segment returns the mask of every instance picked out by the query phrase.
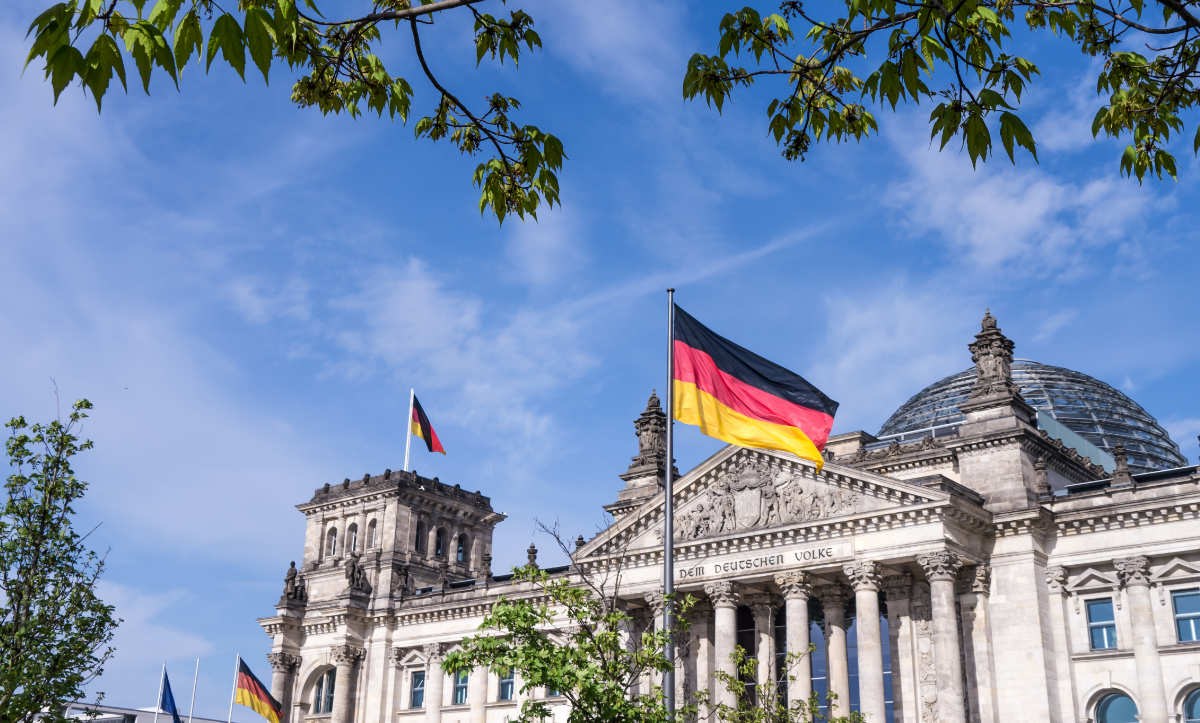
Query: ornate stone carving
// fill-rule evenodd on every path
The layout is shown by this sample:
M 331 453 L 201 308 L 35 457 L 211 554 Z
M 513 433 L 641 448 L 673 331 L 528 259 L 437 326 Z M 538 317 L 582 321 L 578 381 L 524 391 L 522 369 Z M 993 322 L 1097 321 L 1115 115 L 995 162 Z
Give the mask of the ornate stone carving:
M 806 573 L 801 570 L 775 575 L 774 581 L 783 596 L 787 599 L 801 598 L 806 599 L 812 595 L 812 586 Z
M 411 573 L 409 564 L 404 563 L 393 566 L 390 592 L 394 595 L 405 596 L 413 593 L 413 587 Z
M 714 607 L 737 607 L 740 597 L 734 588 L 733 583 L 728 581 L 720 581 L 707 584 L 704 588 L 706 595 Z
M 1065 588 L 1066 580 L 1066 572 L 1064 568 L 1060 566 L 1047 567 L 1045 573 L 1045 578 L 1047 586 L 1050 592 L 1055 593 L 1062 593 Z
M 756 593 L 743 596 L 743 604 L 751 608 L 755 615 L 763 615 L 772 613 L 777 606 L 778 602 L 774 595 L 766 593 Z
M 662 409 L 656 393 L 652 391 L 645 410 L 634 423 L 638 442 L 638 455 L 633 457 L 629 469 L 629 473 L 649 466 L 661 472 L 665 471 L 666 449 L 666 416 Z
M 330 656 L 333 663 L 338 666 L 345 665 L 353 666 L 364 656 L 364 650 L 347 644 L 332 648 L 330 652 Z
M 360 553 L 355 552 L 346 558 L 344 565 L 345 577 L 348 584 L 348 592 L 352 594 L 370 594 L 372 591 L 372 586 L 367 577 L 365 568 L 361 563 Z
M 823 607 L 844 607 L 846 603 L 850 598 L 849 591 L 845 585 L 835 584 L 818 585 L 814 589 L 814 594 L 820 601 Z
M 937 711 L 938 691 L 937 674 L 932 633 L 932 609 L 928 582 L 920 581 L 913 586 L 911 609 L 916 641 L 916 671 L 921 723 L 938 723 Z
M 991 578 L 990 570 L 990 566 L 985 564 L 979 564 L 974 566 L 969 582 L 971 591 L 978 595 L 989 595 Z
M 1138 585 L 1145 586 L 1149 584 L 1149 562 L 1147 557 L 1138 555 L 1114 560 L 1114 564 L 1121 586 Z
M 537 556 L 538 551 L 535 545 L 532 542 L 527 549 L 527 566 L 532 569 L 538 569 Z
M 284 652 L 274 652 L 266 654 L 267 659 L 272 668 L 275 672 L 289 674 L 295 671 L 301 663 L 301 658 L 296 655 Z
M 307 600 L 307 591 L 304 577 L 299 575 L 294 561 L 292 561 L 288 570 L 285 575 L 285 580 L 284 589 L 280 601 L 281 604 L 304 604 Z
M 1012 382 L 1011 371 L 1014 343 L 999 330 L 995 319 L 988 309 L 981 322 L 981 330 L 968 347 L 976 366 L 976 377 L 974 385 L 968 398 L 968 402 L 987 397 L 1002 396 L 1020 397 L 1016 385 Z
M 1127 456 L 1123 445 L 1117 444 L 1112 450 L 1112 455 L 1115 462 L 1115 470 L 1111 478 L 1111 485 L 1130 484 L 1134 484 L 1128 464 Z
M 1038 495 L 1048 495 L 1052 492 L 1048 480 L 1047 461 L 1047 457 L 1043 455 L 1038 457 L 1033 464 L 1035 481 L 1034 485 L 1035 491 Z
M 920 555 L 916 558 L 917 563 L 921 566 L 927 579 L 931 581 L 954 581 L 962 564 L 961 560 L 953 553 L 944 550 Z
M 650 592 L 645 594 L 644 598 L 647 604 L 651 609 L 653 614 L 656 618 L 661 616 L 664 610 L 665 595 L 660 591 Z
M 424 645 L 422 651 L 427 663 L 434 664 L 442 659 L 445 649 L 444 643 L 429 643 Z
M 882 578 L 882 587 L 886 600 L 902 600 L 907 599 L 911 596 L 912 584 L 912 577 L 910 573 L 904 572 L 899 574 L 889 575 Z
M 881 575 L 878 563 L 870 560 L 862 560 L 845 564 L 842 571 L 850 581 L 851 585 L 855 591 L 876 591 L 880 590 Z

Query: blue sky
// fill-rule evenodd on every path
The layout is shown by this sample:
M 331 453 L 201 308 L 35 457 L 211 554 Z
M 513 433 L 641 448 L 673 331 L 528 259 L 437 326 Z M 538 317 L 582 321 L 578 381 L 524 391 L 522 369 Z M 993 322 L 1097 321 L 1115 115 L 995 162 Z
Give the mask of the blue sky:
M 723 4 L 611 0 L 599 14 L 586 3 L 525 2 L 547 46 L 520 67 L 473 76 L 467 25 L 442 21 L 429 60 L 467 98 L 499 85 L 524 100 L 527 117 L 564 139 L 563 205 L 535 223 L 496 223 L 477 214 L 470 161 L 389 121 L 324 117 L 292 107 L 285 72 L 243 85 L 230 70 L 186 70 L 181 95 L 160 82 L 151 96 L 110 94 L 103 116 L 75 89 L 54 106 L 36 68 L 21 76 L 24 31 L 39 2 L 22 0 L 0 7 L 0 204 L 0 339 L 0 414 L 44 419 L 54 415 L 53 379 L 65 402 L 85 395 L 97 405 L 87 430 L 98 446 L 80 465 L 93 485 L 81 516 L 103 525 L 92 539 L 109 553 L 103 593 L 125 621 L 117 635 L 118 652 L 99 684 L 113 705 L 150 706 L 164 658 L 183 701 L 194 657 L 201 657 L 197 714 L 224 716 L 235 650 L 266 678 L 268 640 L 254 619 L 272 614 L 288 561 L 301 555 L 303 519 L 293 508 L 322 484 L 402 465 L 407 389 L 414 385 L 449 454 L 413 453 L 417 471 L 485 492 L 508 518 L 496 532 L 496 569 L 521 562 L 537 519 L 559 522 L 567 536 L 594 533 L 636 446 L 631 422 L 665 378 L 665 287 L 676 286 L 679 303 L 714 329 L 799 372 L 842 403 L 834 431 L 875 430 L 891 411 L 921 387 L 970 364 L 966 346 L 988 306 L 1024 357 L 1082 370 L 1123 389 L 1159 418 L 1194 461 L 1200 429 L 1200 262 L 1196 253 L 1200 166 L 1181 143 L 1179 183 L 1118 178 L 1116 144 L 1090 141 L 1089 65 L 1052 44 L 1038 46 L 1046 73 L 1030 93 L 1026 116 L 1041 142 L 1040 165 L 1025 157 L 973 171 L 962 153 L 929 149 L 921 110 L 881 116 L 883 133 L 865 144 L 819 148 L 803 164 L 784 161 L 768 138 L 760 99 L 742 96 L 723 115 L 680 99 L 681 72 L 691 51 L 712 48 Z M 684 470 L 720 446 L 689 428 L 679 428 L 677 456 Z M 428 87 L 413 78 L 419 109 L 434 102 Z M 397 63 L 410 63 L 403 42 L 388 46 Z

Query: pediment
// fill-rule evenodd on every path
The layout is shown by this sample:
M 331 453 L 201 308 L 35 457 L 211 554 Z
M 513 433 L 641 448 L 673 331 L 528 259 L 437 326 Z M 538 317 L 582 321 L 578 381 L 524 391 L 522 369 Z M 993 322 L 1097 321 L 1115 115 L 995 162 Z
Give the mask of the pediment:
M 675 482 L 675 540 L 680 543 L 722 538 L 754 531 L 830 522 L 859 515 L 947 501 L 950 495 L 940 490 L 922 487 L 830 462 L 819 473 L 811 462 L 786 453 L 728 446 Z M 662 545 L 664 495 L 660 492 L 596 537 L 577 552 L 575 560 Z
M 1177 580 L 1189 580 L 1200 577 L 1200 565 L 1186 561 L 1178 557 L 1174 557 L 1159 567 L 1150 577 L 1151 583 L 1171 582 Z
M 1105 573 L 1090 567 L 1073 576 L 1065 589 L 1070 593 L 1103 589 L 1113 589 L 1119 585 L 1115 573 Z

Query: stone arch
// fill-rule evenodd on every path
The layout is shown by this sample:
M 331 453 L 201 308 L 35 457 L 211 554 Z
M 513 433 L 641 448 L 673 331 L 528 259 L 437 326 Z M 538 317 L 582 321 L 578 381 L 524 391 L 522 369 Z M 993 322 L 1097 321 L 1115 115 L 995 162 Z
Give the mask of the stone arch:
M 373 518 L 367 523 L 366 538 L 366 548 L 373 549 L 379 545 L 377 520 Z
M 336 525 L 330 525 L 325 533 L 323 543 L 324 557 L 333 557 L 337 555 L 338 549 L 338 535 Z
M 1083 698 L 1085 702 L 1086 722 L 1093 723 L 1097 720 L 1097 708 L 1104 699 L 1110 695 L 1124 695 L 1131 699 L 1140 711 L 1141 707 L 1136 692 L 1133 688 L 1119 683 L 1114 682 L 1107 684 L 1098 684 L 1084 694 Z
M 471 560 L 471 538 L 465 531 L 458 535 L 454 545 L 455 553 L 455 562 L 464 565 L 469 565 Z
M 1184 706 L 1190 696 L 1194 693 L 1200 695 L 1200 682 L 1192 679 L 1188 679 L 1176 686 L 1174 693 L 1167 698 L 1171 703 L 1170 711 L 1174 714 L 1181 723 L 1188 720 L 1184 716 Z
M 347 554 L 351 554 L 359 549 L 359 529 L 357 523 L 351 523 L 347 528 L 344 544 L 345 550 Z
M 293 699 L 293 703 L 302 703 L 305 710 L 311 713 L 316 711 L 314 698 L 319 681 L 323 680 L 330 671 L 337 671 L 325 655 L 321 659 L 313 661 L 302 674 L 299 678 L 302 682 L 297 697 Z M 335 681 L 335 696 L 337 693 L 337 684 L 342 681 Z

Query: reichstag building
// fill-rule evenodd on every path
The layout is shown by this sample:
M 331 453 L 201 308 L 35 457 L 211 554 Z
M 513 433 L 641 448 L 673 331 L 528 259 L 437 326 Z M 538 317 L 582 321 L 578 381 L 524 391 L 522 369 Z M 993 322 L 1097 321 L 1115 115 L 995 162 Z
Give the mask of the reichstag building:
M 872 434 L 858 430 L 830 437 L 822 470 L 789 454 L 728 446 L 675 480 L 677 590 L 699 597 L 676 664 L 678 695 L 704 690 L 723 701 L 731 694 L 713 687 L 714 671 L 730 670 L 730 654 L 739 644 L 758 660 L 757 683 L 776 685 L 789 700 L 806 699 L 812 691 L 836 693 L 837 712 L 859 711 L 872 723 L 1133 723 L 1199 723 L 1200 711 L 1200 475 L 1149 412 L 1110 385 L 1076 371 L 1013 358 L 1013 345 L 989 313 L 968 348 L 972 367 L 920 390 Z M 528 595 L 528 588 L 492 570 L 492 529 L 504 519 L 483 494 L 408 473 L 389 472 L 321 487 L 299 509 L 307 519 L 303 562 L 289 569 L 275 615 L 259 622 L 272 639 L 272 694 L 283 703 L 292 723 L 500 723 L 514 718 L 526 697 L 546 698 L 563 721 L 567 702 L 553 690 L 523 689 L 521 678 L 482 669 L 452 677 L 439 668 L 443 656 L 475 631 L 496 597 Z M 610 526 L 590 540 L 578 539 L 571 565 L 548 571 L 568 578 L 618 565 L 623 569 L 619 597 L 641 626 L 660 621 L 665 414 L 653 395 L 635 424 L 639 451 L 614 487 Z M 788 682 L 778 672 L 783 655 L 813 647 L 805 673 Z

